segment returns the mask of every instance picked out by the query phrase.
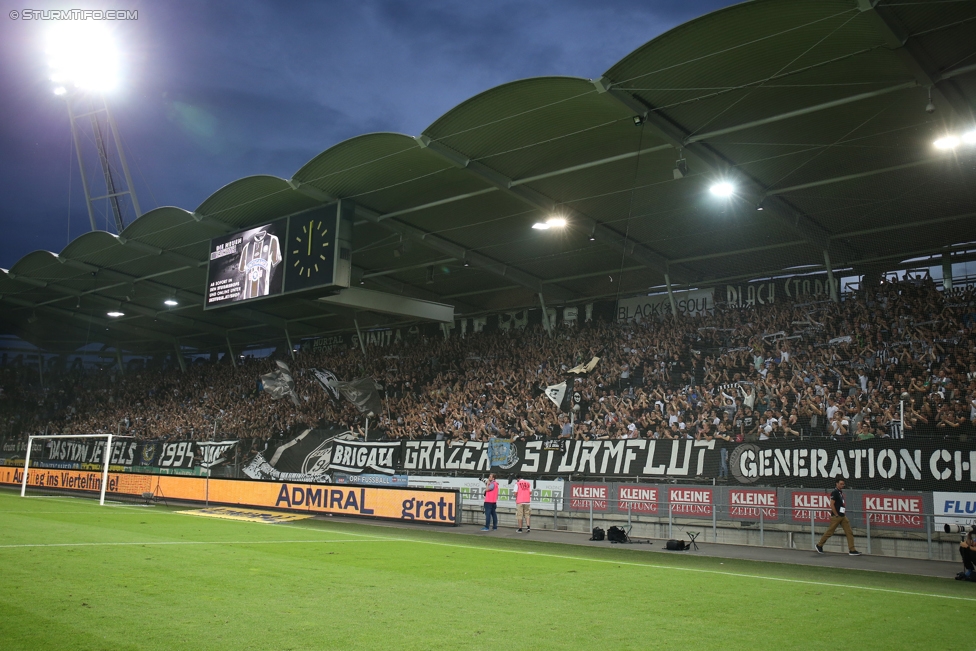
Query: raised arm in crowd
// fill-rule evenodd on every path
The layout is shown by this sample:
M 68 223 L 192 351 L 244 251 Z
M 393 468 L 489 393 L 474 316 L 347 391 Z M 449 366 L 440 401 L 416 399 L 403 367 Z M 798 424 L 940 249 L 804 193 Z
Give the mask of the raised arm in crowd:
M 79 370 L 46 373 L 42 387 L 35 367 L 10 364 L 0 367 L 0 434 L 124 432 L 142 439 L 185 439 L 210 437 L 268 438 L 327 423 L 362 430 L 365 419 L 348 401 L 333 401 L 314 381 L 306 369 L 327 367 L 343 380 L 371 376 L 383 387 L 384 411 L 369 423 L 389 437 L 466 439 L 564 437 L 595 439 L 644 437 L 737 441 L 822 437 L 846 440 L 893 436 L 971 436 L 976 418 L 976 353 L 973 348 L 976 307 L 972 290 L 944 295 L 930 281 L 889 283 L 842 302 L 778 303 L 739 309 L 718 306 L 711 314 L 622 323 L 594 322 L 559 326 L 551 338 L 540 327 L 415 339 L 361 353 L 358 348 L 302 353 L 291 364 L 300 404 L 273 399 L 258 390 L 258 376 L 272 369 L 272 359 L 250 360 L 236 367 L 225 363 L 193 363 L 184 375 L 178 368 L 115 371 Z M 572 422 L 541 394 L 541 388 L 567 380 L 583 399 Z M 596 355 L 602 358 L 594 371 L 574 382 L 567 369 Z

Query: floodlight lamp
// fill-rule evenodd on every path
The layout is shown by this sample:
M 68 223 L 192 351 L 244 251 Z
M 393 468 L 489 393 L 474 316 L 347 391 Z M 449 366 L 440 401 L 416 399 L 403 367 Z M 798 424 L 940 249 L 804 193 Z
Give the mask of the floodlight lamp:
M 47 45 L 46 50 L 52 81 L 66 86 L 70 84 L 82 90 L 101 92 L 110 91 L 116 87 L 118 80 L 119 56 L 113 39 L 109 31 L 103 24 L 96 21 L 68 21 L 55 24 L 47 34 Z
M 111 312 L 107 312 L 107 316 L 113 318 L 118 318 L 126 315 L 122 312 L 118 311 L 109 311 Z
M 551 226 L 547 223 L 541 222 L 537 222 L 532 225 L 533 230 L 534 229 L 539 230 L 548 230 Z
M 551 227 L 561 228 L 567 226 L 567 220 L 562 217 L 553 217 L 548 219 L 546 223 Z
M 53 89 L 53 93 L 57 96 L 60 96 L 66 94 L 66 89 L 62 86 L 58 86 Z
M 177 306 L 179 302 L 174 299 L 166 299 L 164 302 L 165 305 L 172 307 L 173 306 Z
M 726 198 L 732 196 L 734 192 L 734 187 L 731 183 L 723 181 L 712 185 L 709 190 L 714 196 Z
M 956 148 L 960 143 L 960 139 L 953 135 L 948 135 L 934 141 L 934 145 L 937 149 L 948 150 Z
M 967 144 L 972 145 L 976 144 L 976 128 L 962 135 L 962 141 Z

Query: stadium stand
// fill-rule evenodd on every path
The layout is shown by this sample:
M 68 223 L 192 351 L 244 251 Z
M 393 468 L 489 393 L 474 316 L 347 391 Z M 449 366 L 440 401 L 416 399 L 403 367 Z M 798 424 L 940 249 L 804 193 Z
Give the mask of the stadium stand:
M 49 373 L 42 388 L 36 368 L 9 364 L 1 368 L 0 437 L 44 433 L 123 432 L 141 439 L 185 440 L 209 436 L 216 430 L 221 435 L 263 440 L 322 422 L 339 423 L 361 433 L 364 419 L 348 401 L 333 402 L 306 370 L 327 367 L 341 379 L 370 376 L 382 385 L 386 411 L 372 426 L 389 438 L 569 437 L 595 439 L 640 437 L 751 440 L 826 437 L 842 440 L 908 436 L 970 437 L 976 420 L 976 366 L 973 288 L 941 292 L 928 276 L 884 283 L 838 302 L 784 302 L 745 308 L 718 305 L 711 314 L 616 322 L 601 320 L 559 327 L 550 338 L 541 326 L 428 338 L 362 353 L 358 346 L 323 352 L 301 351 L 292 365 L 300 405 L 273 400 L 258 388 L 258 377 L 273 368 L 272 358 L 245 360 L 242 364 L 196 363 L 184 375 L 179 368 L 148 368 L 123 374 L 113 370 L 78 370 Z M 566 379 L 568 367 L 601 356 L 595 371 L 575 381 L 582 407 L 573 426 L 542 394 L 542 388 Z

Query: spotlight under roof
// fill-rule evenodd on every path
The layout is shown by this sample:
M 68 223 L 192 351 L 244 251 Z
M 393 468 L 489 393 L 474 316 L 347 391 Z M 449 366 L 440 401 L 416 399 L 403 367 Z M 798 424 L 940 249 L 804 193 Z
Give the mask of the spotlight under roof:
M 164 302 L 165 305 L 170 306 L 176 306 L 180 303 L 174 299 L 166 299 Z
M 548 230 L 551 228 L 562 228 L 567 225 L 567 221 L 564 217 L 560 217 L 552 217 L 543 222 L 537 222 L 532 225 L 532 228 L 538 230 Z
M 955 148 L 961 144 L 961 141 L 959 137 L 952 135 L 948 135 L 934 141 L 934 146 L 939 149 L 946 150 Z
M 720 197 L 730 197 L 734 192 L 734 186 L 728 182 L 720 182 L 710 186 L 709 191 L 714 195 Z
M 118 311 L 109 311 L 111 312 L 107 312 L 107 316 L 113 318 L 117 318 L 125 316 L 124 312 Z

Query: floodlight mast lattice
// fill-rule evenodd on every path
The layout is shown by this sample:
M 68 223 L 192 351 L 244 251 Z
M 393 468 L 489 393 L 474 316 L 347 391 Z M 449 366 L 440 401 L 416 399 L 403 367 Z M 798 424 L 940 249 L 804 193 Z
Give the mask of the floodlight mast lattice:
M 50 32 L 48 50 L 51 81 L 55 83 L 54 94 L 65 99 L 67 107 L 74 146 L 77 156 L 91 229 L 97 231 L 95 201 L 107 200 L 111 207 L 117 232 L 121 233 L 125 226 L 123 197 L 129 196 L 136 219 L 142 214 L 124 153 L 117 125 L 109 109 L 105 95 L 116 83 L 117 54 L 109 34 L 96 26 L 78 23 Z M 91 130 L 85 132 L 92 141 L 104 179 L 105 193 L 98 196 L 92 196 L 82 143 L 82 131 L 85 117 Z M 122 170 L 122 178 L 114 171 L 105 131 L 111 135 L 114 156 Z
M 32 448 L 34 440 L 61 439 L 102 438 L 107 440 L 103 454 L 104 459 L 100 491 L 99 504 L 104 506 L 113 439 L 134 438 L 130 436 L 107 434 L 89 434 L 87 435 L 35 435 L 29 436 L 22 479 L 21 497 L 26 497 L 30 461 Z

